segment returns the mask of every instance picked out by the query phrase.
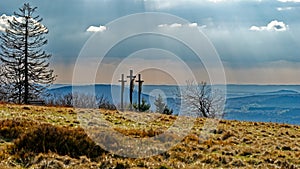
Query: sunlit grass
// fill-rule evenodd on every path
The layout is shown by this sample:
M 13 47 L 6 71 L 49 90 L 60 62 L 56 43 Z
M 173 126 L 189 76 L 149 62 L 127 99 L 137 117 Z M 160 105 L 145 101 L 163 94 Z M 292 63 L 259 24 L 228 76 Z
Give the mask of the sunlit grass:
M 48 107 L 0 104 L 0 168 L 44 168 L 48 167 L 57 168 L 158 168 L 294 168 L 300 168 L 300 126 L 271 123 L 245 122 L 220 120 L 217 124 L 216 128 L 208 131 L 209 136 L 206 140 L 201 136 L 206 119 L 198 118 L 195 122 L 190 132 L 177 144 L 173 146 L 167 151 L 157 155 L 146 158 L 126 158 L 98 149 L 99 154 L 93 153 L 92 149 L 83 148 L 88 151 L 79 150 L 85 146 L 89 147 L 94 145 L 86 135 L 81 127 L 89 127 L 96 133 L 102 130 L 110 130 L 130 138 L 154 138 L 166 132 L 169 128 L 173 126 L 178 117 L 152 113 L 148 114 L 144 113 L 122 112 L 106 110 L 94 110 L 87 114 L 90 110 L 56 107 Z M 153 143 L 162 143 L 161 148 L 167 147 L 172 140 L 179 137 L 175 132 L 167 135 L 166 140 L 160 139 L 154 139 Z M 54 143 L 48 144 L 39 141 L 42 137 L 55 140 Z M 112 136 L 102 134 L 102 138 L 112 142 L 116 142 Z M 111 145 L 117 153 L 119 148 L 126 145 Z M 134 154 L 140 150 L 130 149 Z M 65 148 L 71 145 L 73 149 L 69 148 Z M 82 118 L 77 119 L 77 115 Z

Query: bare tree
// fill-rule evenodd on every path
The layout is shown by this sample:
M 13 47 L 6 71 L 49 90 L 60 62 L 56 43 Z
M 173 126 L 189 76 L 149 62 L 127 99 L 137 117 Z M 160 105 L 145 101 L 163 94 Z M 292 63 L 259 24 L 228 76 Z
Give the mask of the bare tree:
M 185 103 L 185 105 L 189 105 L 189 110 L 192 111 L 196 112 L 198 116 L 202 117 L 211 118 L 220 118 L 224 116 L 223 108 L 225 100 L 225 97 L 221 95 L 221 93 L 217 90 L 212 90 L 211 86 L 208 86 L 206 82 L 197 83 L 192 81 L 187 81 L 187 85 L 186 86 L 183 90 L 181 100 L 182 98 Z
M 1 61 L 4 67 L 4 76 L 5 80 L 4 83 L 15 89 L 9 93 L 8 93 L 11 100 L 19 103 L 27 103 L 31 99 L 37 98 L 46 89 L 47 85 L 53 83 L 55 77 L 53 74 L 53 70 L 49 69 L 48 59 L 52 56 L 46 53 L 42 48 L 48 43 L 44 35 L 48 33 L 48 29 L 40 23 L 42 20 L 39 16 L 33 15 L 37 8 L 38 7 L 32 7 L 26 2 L 19 10 L 19 13 L 15 12 L 12 20 L 8 20 L 9 26 L 0 38 L 2 42 L 0 49 L 1 49 L 0 56 Z
M 46 103 L 47 105 L 60 106 L 70 107 L 83 108 L 100 108 L 112 110 L 116 110 L 116 106 L 112 103 L 109 100 L 109 99 L 102 94 L 103 95 L 96 95 L 96 96 L 89 94 L 75 92 L 73 93 L 67 93 L 63 94 L 59 93 L 53 94 L 48 97 L 47 98 Z

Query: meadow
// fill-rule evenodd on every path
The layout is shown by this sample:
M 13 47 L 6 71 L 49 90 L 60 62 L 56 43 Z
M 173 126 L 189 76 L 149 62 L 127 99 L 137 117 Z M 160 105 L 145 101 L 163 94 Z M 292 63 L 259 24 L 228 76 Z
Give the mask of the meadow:
M 82 112 L 89 111 L 84 109 L 78 110 L 73 108 L 63 107 L 52 107 L 6 104 L 0 104 L 0 168 L 8 169 L 35 168 L 41 169 L 46 168 L 114 168 L 118 169 L 125 168 L 150 168 L 157 169 L 180 168 L 285 168 L 300 168 L 300 126 L 275 123 L 249 122 L 224 120 L 220 120 L 215 128 L 208 131 L 209 137 L 205 139 L 201 137 L 207 119 L 201 118 L 195 119 L 193 126 L 184 138 L 179 142 L 166 151 L 150 157 L 138 158 L 124 157 L 108 151 L 95 143 L 81 126 L 94 126 L 90 123 L 83 123 L 78 118 Z M 151 113 L 138 113 L 132 112 L 122 113 L 115 110 L 109 110 L 101 109 L 94 112 L 93 116 L 100 116 L 110 124 L 109 128 L 131 138 L 150 138 L 164 133 L 180 117 L 176 116 Z M 169 140 L 157 140 L 165 144 L 179 138 L 177 134 L 167 136 Z M 102 137 L 107 142 L 115 142 L 114 138 L 106 135 Z M 128 148 L 121 145 L 112 146 L 116 153 L 121 146 L 124 149 Z

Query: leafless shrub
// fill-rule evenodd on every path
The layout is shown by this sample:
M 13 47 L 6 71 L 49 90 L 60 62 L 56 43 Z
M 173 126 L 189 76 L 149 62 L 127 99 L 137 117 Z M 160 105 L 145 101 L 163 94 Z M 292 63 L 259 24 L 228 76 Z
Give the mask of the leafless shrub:
M 223 107 L 225 100 L 224 96 L 221 95 L 220 91 L 214 90 L 213 91 L 211 86 L 208 86 L 206 82 L 196 83 L 192 81 L 187 81 L 187 84 L 182 91 L 181 96 L 181 98 L 185 104 L 185 105 L 189 105 L 188 110 L 197 113 L 197 116 L 211 118 L 220 118 L 224 116 Z
M 68 107 L 87 108 L 103 108 L 113 110 L 117 109 L 116 108 L 116 106 L 109 101 L 104 95 L 96 96 L 88 94 L 80 93 L 68 93 L 60 95 L 56 94 L 49 97 L 46 103 L 48 104 L 46 105 L 61 106 Z

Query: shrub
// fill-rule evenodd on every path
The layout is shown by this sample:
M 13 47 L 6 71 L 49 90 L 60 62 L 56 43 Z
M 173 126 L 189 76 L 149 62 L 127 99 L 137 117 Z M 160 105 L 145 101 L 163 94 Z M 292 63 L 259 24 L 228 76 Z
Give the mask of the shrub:
M 178 95 L 186 105 L 190 105 L 186 108 L 192 112 L 196 112 L 199 117 L 214 118 L 221 118 L 224 116 L 223 107 L 225 103 L 225 98 L 222 94 L 222 90 L 213 89 L 212 86 L 208 86 L 206 82 L 202 82 L 200 83 L 191 81 L 187 81 L 187 83 L 186 88 L 185 86 L 181 95 L 180 94 Z
M 164 111 L 163 109 L 163 114 L 170 115 L 174 114 L 173 113 L 173 110 L 168 108 L 168 106 L 165 106 Z
M 26 129 L 30 128 L 38 124 L 35 122 L 30 121 L 26 120 L 14 119 L 7 119 L 5 120 L 1 120 L 0 123 L 0 138 L 2 138 L 6 140 L 12 140 L 17 138 L 26 131 Z
M 47 105 L 58 106 L 70 107 L 85 108 L 102 108 L 112 110 L 116 110 L 116 106 L 109 101 L 104 95 L 98 96 L 100 95 L 94 96 L 89 94 L 79 93 L 69 93 L 65 94 L 53 94 L 51 97 L 50 96 L 46 102 Z
M 93 142 L 81 128 L 59 127 L 54 126 L 49 124 L 43 124 L 39 126 L 24 134 L 19 138 L 14 141 L 14 145 L 12 149 L 12 153 L 18 155 L 22 159 L 29 153 L 37 154 L 42 153 L 54 152 L 60 155 L 67 155 L 74 158 L 77 158 L 84 155 L 90 158 L 95 158 L 106 152 Z
M 163 131 L 159 130 L 155 130 L 151 128 L 149 130 L 133 129 L 129 129 L 115 128 L 115 130 L 127 136 L 139 136 L 140 138 L 153 137 L 157 135 L 159 135 L 163 133 Z
M 224 141 L 225 140 L 226 140 L 231 137 L 235 135 L 234 134 L 230 132 L 226 132 L 222 137 L 221 139 Z
M 149 111 L 149 110 L 151 106 L 150 104 L 146 103 L 146 101 L 143 97 L 142 99 L 142 103 L 141 103 L 139 108 L 138 104 L 133 104 L 134 109 L 137 109 L 135 110 L 141 112 L 145 112 Z

